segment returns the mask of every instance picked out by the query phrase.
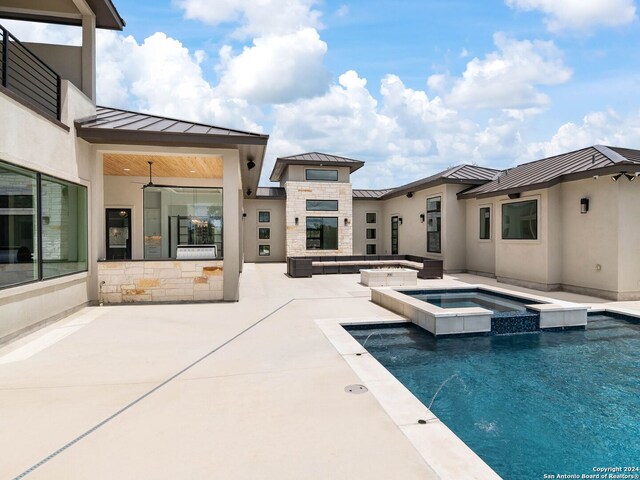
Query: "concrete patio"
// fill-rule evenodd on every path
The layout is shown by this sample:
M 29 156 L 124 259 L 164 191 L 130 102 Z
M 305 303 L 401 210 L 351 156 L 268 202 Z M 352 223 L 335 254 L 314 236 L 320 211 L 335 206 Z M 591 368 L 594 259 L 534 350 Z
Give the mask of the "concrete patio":
M 372 395 L 352 395 L 344 392 L 345 385 L 363 383 L 318 327 L 314 320 L 332 318 L 402 319 L 369 301 L 369 289 L 359 284 L 359 275 L 329 275 L 298 279 L 286 278 L 284 264 L 246 264 L 241 279 L 240 303 L 92 307 L 0 348 L 0 477 L 80 479 L 200 478 L 241 479 L 361 478 L 384 479 L 439 478 Z M 461 282 L 495 284 L 494 280 L 468 275 L 461 275 L 440 280 L 419 280 L 417 285 L 457 285 Z M 604 300 L 572 294 L 544 292 L 549 297 L 603 306 Z M 640 302 L 626 302 L 619 306 L 640 312 Z

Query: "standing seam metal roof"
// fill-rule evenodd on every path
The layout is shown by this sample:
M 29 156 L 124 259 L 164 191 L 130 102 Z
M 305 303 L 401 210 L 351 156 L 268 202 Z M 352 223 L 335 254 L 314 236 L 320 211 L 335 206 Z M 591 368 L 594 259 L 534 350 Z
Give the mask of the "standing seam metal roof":
M 473 185 L 485 183 L 494 179 L 502 171 L 489 168 L 466 164 L 462 164 L 437 173 L 433 175 L 390 190 L 381 197 L 383 199 L 391 198 L 442 183 L 455 183 Z
M 351 159 L 344 157 L 316 152 L 310 152 L 291 156 L 277 158 L 273 169 L 270 176 L 270 180 L 276 182 L 280 180 L 284 171 L 285 167 L 289 165 L 304 164 L 311 166 L 346 166 L 350 167 L 350 172 L 353 173 L 364 165 L 363 161 Z
M 167 133 L 213 135 L 254 138 L 269 138 L 266 135 L 231 129 L 154 115 L 98 106 L 96 115 L 75 121 L 81 130 L 109 130 L 130 131 L 152 133 Z
M 490 196 L 520 189 L 525 190 L 533 186 L 545 187 L 560 182 L 564 176 L 594 171 L 605 168 L 623 165 L 634 165 L 640 167 L 640 151 L 596 145 L 575 151 L 523 164 L 503 172 L 494 180 L 463 193 L 459 197 L 464 198 L 478 196 Z

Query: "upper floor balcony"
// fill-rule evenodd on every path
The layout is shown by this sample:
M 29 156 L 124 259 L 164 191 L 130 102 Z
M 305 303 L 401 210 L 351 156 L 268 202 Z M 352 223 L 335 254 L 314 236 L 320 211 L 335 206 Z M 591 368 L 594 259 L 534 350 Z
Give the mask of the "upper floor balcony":
M 0 24 L 0 70 L 2 87 L 12 94 L 27 102 L 34 108 L 60 121 L 61 105 L 61 76 L 21 42 Z

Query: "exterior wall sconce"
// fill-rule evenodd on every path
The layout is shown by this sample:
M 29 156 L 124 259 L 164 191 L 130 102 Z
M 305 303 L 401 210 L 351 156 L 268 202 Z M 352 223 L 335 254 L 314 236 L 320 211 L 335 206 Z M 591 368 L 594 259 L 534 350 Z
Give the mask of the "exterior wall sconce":
M 589 210 L 589 199 L 587 198 L 581 198 L 580 201 L 580 213 L 582 214 L 586 214 Z
M 419 216 L 421 224 L 422 223 L 426 222 L 425 221 L 425 214 L 423 213 L 422 212 Z
M 251 189 L 250 188 L 246 190 L 246 194 L 247 196 L 251 196 L 252 192 L 253 193 Z
M 521 194 L 519 193 L 511 193 L 513 194 L 508 194 L 508 198 L 511 199 L 516 199 L 520 198 Z
M 253 157 L 248 157 L 247 166 L 248 170 L 249 170 L 253 169 L 256 165 L 256 164 L 253 159 Z
M 349 225 L 349 220 L 350 219 L 346 218 L 344 220 L 344 225 L 347 226 Z
M 299 223 L 299 218 L 297 217 L 295 217 L 295 225 L 298 225 Z
M 412 198 L 414 194 L 413 192 L 408 192 L 406 195 L 407 198 Z
M 622 175 L 623 174 L 615 174 L 617 175 L 613 175 L 612 174 L 611 179 L 613 182 L 617 182 Z
M 401 217 L 399 217 L 398 220 L 399 225 L 402 225 L 403 223 L 403 218 Z

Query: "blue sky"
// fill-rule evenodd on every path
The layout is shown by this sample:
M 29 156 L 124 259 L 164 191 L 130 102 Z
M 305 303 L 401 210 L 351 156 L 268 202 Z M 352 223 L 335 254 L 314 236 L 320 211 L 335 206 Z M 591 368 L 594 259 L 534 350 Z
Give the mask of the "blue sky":
M 356 187 L 384 188 L 415 180 L 457 163 L 473 163 L 501 168 L 597 143 L 640 148 L 640 33 L 636 0 L 440 0 L 436 1 L 190 0 L 113 0 L 127 25 L 123 33 L 101 32 L 98 38 L 98 97 L 99 103 L 271 134 L 262 181 L 264 185 L 276 157 L 311 151 L 321 151 L 365 160 L 368 165 L 353 177 Z M 27 28 L 13 22 L 8 27 L 24 40 L 74 41 L 75 29 Z

